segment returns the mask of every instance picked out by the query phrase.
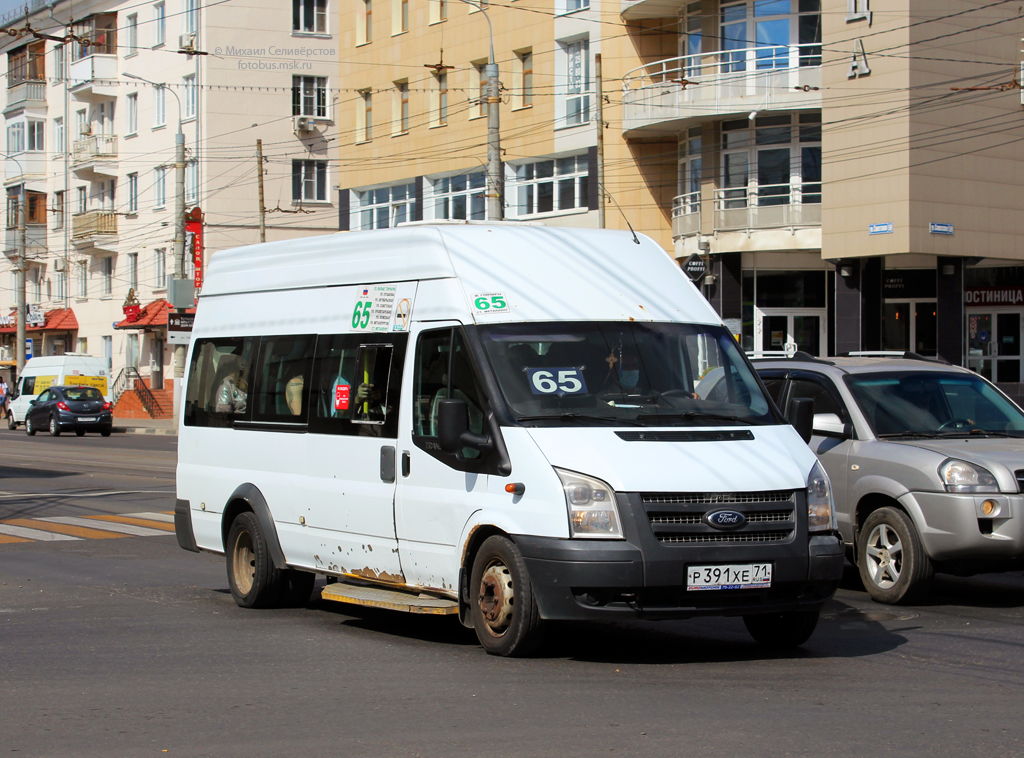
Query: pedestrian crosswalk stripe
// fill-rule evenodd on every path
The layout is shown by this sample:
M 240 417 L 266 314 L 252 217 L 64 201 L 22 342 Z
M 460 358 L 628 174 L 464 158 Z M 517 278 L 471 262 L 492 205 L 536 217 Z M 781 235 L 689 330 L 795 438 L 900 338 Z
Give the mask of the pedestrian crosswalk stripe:
M 140 513 L 119 514 L 122 516 L 163 522 L 174 524 L 174 517 L 172 513 L 157 512 L 144 512 Z
M 28 542 L 32 541 L 24 538 L 22 538 L 4 535 L 0 535 L 0 544 L 7 544 Z
M 115 523 L 95 518 L 69 517 L 45 517 L 37 520 L 48 522 L 73 525 L 106 530 L 134 536 L 162 536 L 169 533 L 165 531 L 131 524 Z
M 174 531 L 173 524 L 169 525 L 165 523 L 147 519 L 135 518 L 123 515 L 98 515 L 90 518 L 100 521 L 112 523 L 128 524 L 142 527 L 151 528 L 164 531 Z
M 44 522 L 37 519 L 12 519 L 2 522 L 5 524 L 26 527 L 88 539 L 122 538 L 128 535 L 90 528 L 54 523 Z
M 45 531 L 38 529 L 0 523 L 0 534 L 5 534 L 11 536 L 25 538 L 38 541 L 56 541 L 79 540 L 79 537 Z

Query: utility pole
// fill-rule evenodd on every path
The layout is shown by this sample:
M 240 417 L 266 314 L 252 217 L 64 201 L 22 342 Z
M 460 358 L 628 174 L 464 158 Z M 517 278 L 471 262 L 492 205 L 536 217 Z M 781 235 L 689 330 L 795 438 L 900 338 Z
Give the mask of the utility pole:
M 258 188 L 259 210 L 259 225 L 260 243 L 266 242 L 265 221 L 265 215 L 266 211 L 265 206 L 264 189 L 262 140 L 257 138 L 256 147 L 258 167 Z
M 598 228 L 606 228 L 605 219 L 605 195 L 604 172 L 604 143 L 603 92 L 602 55 L 598 52 L 595 56 L 595 69 L 597 133 L 597 177 L 598 201 Z
M 175 260 L 175 277 L 180 280 L 185 280 L 185 143 L 179 120 L 179 130 L 175 137 L 175 207 L 173 248 Z M 173 372 L 174 380 L 173 395 L 174 416 L 178 419 L 181 400 L 181 387 L 183 383 L 187 345 L 175 344 L 173 354 Z M 175 309 L 179 313 L 185 313 L 186 309 L 180 307 Z
M 18 222 L 17 243 L 18 253 L 16 267 L 16 308 L 17 312 L 16 335 L 16 359 L 18 376 L 20 377 L 26 361 L 26 264 L 26 194 L 22 183 L 18 205 Z
M 498 65 L 495 61 L 492 42 L 490 52 L 490 60 L 486 67 L 486 74 L 488 78 L 487 97 L 488 130 L 487 167 L 488 180 L 487 195 L 487 216 L 489 220 L 503 221 L 503 181 L 500 147 L 499 110 L 500 97 Z

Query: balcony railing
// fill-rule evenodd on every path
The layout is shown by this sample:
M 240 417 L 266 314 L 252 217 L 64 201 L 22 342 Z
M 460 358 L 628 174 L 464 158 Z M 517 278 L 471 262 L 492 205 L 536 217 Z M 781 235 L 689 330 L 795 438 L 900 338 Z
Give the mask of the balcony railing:
M 714 193 L 714 227 L 716 231 L 731 231 L 775 228 L 821 226 L 821 184 L 802 184 L 753 185 L 749 187 L 716 189 Z
M 8 109 L 23 105 L 29 102 L 35 102 L 45 106 L 46 96 L 46 83 L 42 81 L 26 81 L 11 87 L 7 90 L 7 102 L 6 106 Z
M 72 238 L 80 239 L 96 235 L 117 235 L 117 216 L 115 212 L 109 211 L 92 211 L 72 216 Z
M 25 231 L 26 257 L 35 257 L 40 255 L 47 249 L 47 228 L 45 224 L 39 224 L 27 223 Z M 9 255 L 18 251 L 20 231 L 17 227 L 6 228 L 4 251 Z
M 73 164 L 79 164 L 97 160 L 109 161 L 117 159 L 117 137 L 113 135 L 97 135 L 75 140 L 73 147 Z
M 701 224 L 701 194 L 699 190 L 675 197 L 673 201 L 672 218 L 672 232 L 674 238 L 694 235 L 700 232 Z
M 653 62 L 627 72 L 623 78 L 624 132 L 647 128 L 666 122 L 679 122 L 698 117 L 718 116 L 755 111 L 789 110 L 821 108 L 821 44 L 796 44 L 780 46 L 762 46 L 676 57 Z

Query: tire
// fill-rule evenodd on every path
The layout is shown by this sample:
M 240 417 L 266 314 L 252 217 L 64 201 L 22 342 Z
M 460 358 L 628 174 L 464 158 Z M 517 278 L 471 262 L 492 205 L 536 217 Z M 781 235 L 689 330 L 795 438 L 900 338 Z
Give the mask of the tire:
M 85 434 L 85 430 L 84 430 L 78 429 L 80 430 L 75 430 L 76 437 L 77 436 L 82 438 Z
M 29 417 L 26 416 L 25 423 L 25 431 L 28 436 L 33 436 L 37 433 Z
M 51 416 L 49 422 L 49 432 L 50 436 L 55 437 L 59 437 L 61 433 L 58 423 L 55 417 Z
M 12 412 L 7 412 L 7 422 L 9 430 L 17 430 L 18 423 L 16 422 Z
M 506 537 L 495 535 L 486 539 L 475 556 L 471 573 L 470 596 L 470 618 L 480 643 L 489 654 L 511 657 L 527 656 L 536 651 L 543 639 L 544 628 L 524 561 L 516 546 Z
M 767 648 L 778 650 L 792 649 L 806 643 L 815 630 L 819 617 L 819 611 L 799 611 L 750 615 L 743 616 L 745 626 L 756 642 Z
M 310 572 L 294 569 L 288 569 L 282 573 L 282 593 L 281 600 L 282 604 L 288 607 L 305 607 L 309 602 L 315 582 L 316 575 Z
M 105 429 L 100 431 L 102 437 L 108 437 L 111 435 L 112 431 L 111 429 Z
M 245 608 L 270 608 L 279 605 L 282 593 L 282 572 L 273 565 L 265 537 L 254 514 L 250 512 L 243 512 L 236 517 L 229 532 L 226 548 L 226 560 L 230 591 L 239 606 Z
M 932 563 L 925 553 L 916 529 L 911 520 L 904 512 L 892 507 L 885 507 L 871 513 L 865 521 L 858 537 L 857 552 L 857 563 L 861 579 L 867 591 L 875 601 L 888 604 L 909 603 L 920 598 L 926 594 L 934 573 Z

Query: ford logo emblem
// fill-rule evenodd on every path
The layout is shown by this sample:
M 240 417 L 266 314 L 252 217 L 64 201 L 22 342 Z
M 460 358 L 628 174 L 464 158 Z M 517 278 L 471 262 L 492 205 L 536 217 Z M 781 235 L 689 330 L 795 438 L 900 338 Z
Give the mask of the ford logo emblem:
M 736 529 L 742 527 L 746 522 L 746 518 L 743 513 L 732 510 L 718 510 L 705 515 L 702 520 L 708 525 L 717 529 Z

